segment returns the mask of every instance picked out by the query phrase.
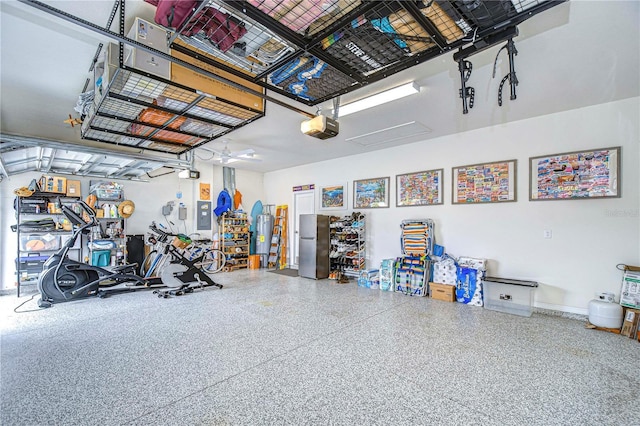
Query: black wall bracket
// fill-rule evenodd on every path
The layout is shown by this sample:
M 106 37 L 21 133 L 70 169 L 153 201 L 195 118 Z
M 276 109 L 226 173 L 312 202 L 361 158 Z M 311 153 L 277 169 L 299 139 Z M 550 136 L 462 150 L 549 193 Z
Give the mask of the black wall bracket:
M 460 74 L 461 82 L 461 88 L 459 91 L 459 95 L 462 100 L 463 110 L 463 114 L 468 114 L 468 109 L 473 107 L 474 103 L 475 93 L 475 89 L 472 87 L 467 87 L 466 83 L 469 79 L 472 72 L 472 64 L 471 62 L 461 58 L 458 62 L 458 66 Z
M 509 39 L 506 45 L 505 45 L 499 50 L 494 62 L 493 77 L 495 78 L 497 62 L 498 56 L 503 49 L 506 49 L 509 62 L 509 73 L 503 77 L 500 83 L 498 93 L 498 105 L 502 107 L 502 96 L 503 86 L 508 79 L 510 83 L 510 100 L 515 100 L 517 96 L 516 93 L 516 86 L 518 85 L 518 81 L 515 70 L 515 57 L 517 53 L 513 39 Z
M 465 48 L 461 48 L 453 55 L 453 59 L 458 63 L 458 68 L 460 73 L 461 87 L 459 94 L 463 104 L 463 114 L 467 114 L 469 109 L 473 107 L 475 91 L 473 87 L 467 87 L 466 84 L 472 72 L 472 66 L 471 62 L 467 60 L 468 57 L 487 49 L 507 40 L 507 44 L 502 47 L 497 53 L 506 48 L 509 56 L 510 71 L 501 82 L 499 90 L 499 105 L 502 106 L 502 88 L 507 79 L 510 79 L 511 91 L 511 100 L 517 99 L 515 89 L 518 83 L 515 73 L 514 61 L 514 57 L 517 53 L 513 38 L 519 34 L 517 27 L 513 26 L 502 30 L 475 42 L 471 45 Z M 494 78 L 496 65 L 494 61 Z

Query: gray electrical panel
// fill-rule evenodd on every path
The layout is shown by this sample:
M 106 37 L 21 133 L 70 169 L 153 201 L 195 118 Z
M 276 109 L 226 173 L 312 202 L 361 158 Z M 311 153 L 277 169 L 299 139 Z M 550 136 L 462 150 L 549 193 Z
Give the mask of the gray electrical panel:
M 197 201 L 197 230 L 212 230 L 212 203 L 209 201 Z

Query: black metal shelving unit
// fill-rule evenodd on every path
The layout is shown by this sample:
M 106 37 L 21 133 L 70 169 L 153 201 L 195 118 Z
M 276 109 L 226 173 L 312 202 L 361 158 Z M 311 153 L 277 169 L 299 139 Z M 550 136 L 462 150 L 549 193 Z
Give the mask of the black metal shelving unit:
M 52 219 L 53 224 L 57 223 L 59 219 L 63 217 L 60 213 L 46 211 L 51 202 L 59 209 L 60 204 L 71 205 L 78 202 L 79 197 L 72 197 L 61 194 L 42 192 L 38 191 L 28 197 L 17 196 L 15 200 L 16 214 L 15 212 L 16 222 L 15 228 L 17 244 L 16 253 L 16 286 L 17 298 L 21 295 L 22 287 L 26 285 L 36 285 L 45 261 L 59 249 L 64 243 L 63 237 L 71 237 L 74 231 L 50 226 L 42 228 L 28 221 L 47 219 Z M 82 254 L 81 244 L 73 250 L 76 260 L 81 260 Z

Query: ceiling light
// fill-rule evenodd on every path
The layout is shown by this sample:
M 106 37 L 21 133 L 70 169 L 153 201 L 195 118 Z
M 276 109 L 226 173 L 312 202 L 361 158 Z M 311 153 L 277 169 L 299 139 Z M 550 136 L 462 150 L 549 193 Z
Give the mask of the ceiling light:
M 417 93 L 419 93 L 420 89 L 414 81 L 371 96 L 357 101 L 340 106 L 338 110 L 338 117 L 343 117 L 347 115 L 380 105 L 385 103 L 411 95 Z

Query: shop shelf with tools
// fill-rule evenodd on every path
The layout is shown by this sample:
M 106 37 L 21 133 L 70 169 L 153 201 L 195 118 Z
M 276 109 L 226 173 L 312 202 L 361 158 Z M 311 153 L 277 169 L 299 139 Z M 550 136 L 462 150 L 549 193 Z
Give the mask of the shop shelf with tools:
M 86 260 L 91 264 L 97 266 L 112 266 L 121 265 L 127 263 L 126 252 L 126 237 L 125 232 L 126 220 L 135 211 L 135 204 L 131 201 L 125 199 L 122 185 L 116 182 L 104 181 L 90 181 L 90 191 L 86 202 L 96 211 L 97 226 L 93 227 L 88 237 L 88 255 Z
M 20 297 L 21 288 L 25 285 L 36 284 L 40 273 L 46 260 L 66 243 L 72 235 L 72 224 L 62 216 L 61 206 L 66 205 L 72 208 L 75 212 L 79 213 L 81 209 L 78 205 L 79 197 L 67 196 L 64 189 L 59 193 L 54 189 L 49 192 L 34 191 L 29 195 L 18 195 L 15 199 L 14 203 L 16 219 L 16 224 L 10 227 L 17 235 L 16 278 L 17 297 Z M 82 255 L 81 242 L 77 241 L 69 253 L 70 258 L 81 261 Z M 60 182 L 64 182 L 64 178 L 60 178 Z
M 477 51 L 517 36 L 516 26 L 530 17 L 564 1 L 538 0 L 375 1 L 345 0 L 336 1 L 296 0 L 279 1 L 267 0 L 190 0 L 182 3 L 190 5 L 192 11 L 170 21 L 166 12 L 158 8 L 154 19 L 176 31 L 171 40 L 173 49 L 195 58 L 207 54 L 213 64 L 242 78 L 306 104 L 315 105 L 451 51 L 468 46 Z M 514 29 L 505 33 L 504 28 Z
M 249 245 L 249 228 L 248 219 L 246 213 L 238 212 L 225 212 L 220 218 L 220 249 L 225 253 L 226 261 L 223 271 L 233 271 L 239 269 L 244 269 L 248 267 Z

